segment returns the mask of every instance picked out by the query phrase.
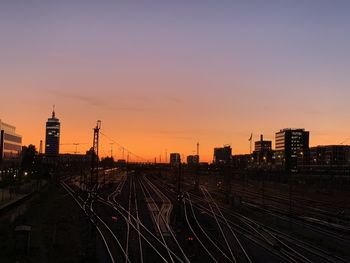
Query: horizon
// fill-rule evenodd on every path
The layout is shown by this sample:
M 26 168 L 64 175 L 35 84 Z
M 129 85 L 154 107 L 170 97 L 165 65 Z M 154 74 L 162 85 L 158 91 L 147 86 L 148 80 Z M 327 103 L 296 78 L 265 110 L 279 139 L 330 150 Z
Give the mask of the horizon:
M 158 163 L 159 161 L 159 155 L 161 154 L 161 163 L 164 163 L 164 159 L 169 163 L 169 157 L 171 153 L 179 153 L 184 162 L 186 162 L 186 157 L 190 155 L 194 155 L 196 154 L 194 150 L 191 151 L 191 153 L 186 153 L 174 151 L 170 151 L 166 148 L 164 152 L 158 155 L 150 156 L 146 157 L 138 155 L 138 153 L 117 141 L 112 137 L 101 132 L 100 139 L 106 140 L 105 144 L 100 146 L 103 150 L 103 154 L 100 153 L 100 158 L 111 157 L 110 151 L 111 149 L 107 147 L 111 144 L 118 146 L 113 147 L 113 156 L 115 160 L 123 159 L 121 155 L 124 147 L 124 160 L 129 152 L 131 156 L 138 161 L 144 161 L 153 162 L 156 157 Z M 60 142 L 60 154 L 84 154 L 92 148 L 92 144 L 86 143 L 68 142 Z M 276 129 L 273 138 L 268 138 L 263 134 L 257 134 L 251 133 L 252 137 L 252 153 L 254 150 L 255 144 L 253 143 L 260 141 L 260 136 L 263 135 L 265 141 L 271 141 L 273 151 L 275 148 L 275 133 L 276 133 L 285 129 L 302 129 L 306 131 L 310 132 L 310 141 L 312 137 L 312 132 L 306 128 L 300 127 L 283 127 L 285 128 Z M 224 143 L 220 145 L 214 145 L 211 151 L 211 158 L 209 152 L 206 156 L 206 159 L 201 158 L 200 161 L 205 162 L 211 163 L 213 160 L 214 148 L 218 148 L 226 146 L 230 146 L 232 149 L 232 155 L 240 155 L 249 154 L 250 149 L 249 136 L 251 135 L 247 135 L 247 145 L 248 151 L 242 152 L 235 152 L 235 147 L 230 143 Z M 350 140 L 350 138 L 348 138 L 341 142 L 337 143 L 309 145 L 309 147 L 328 146 L 335 145 L 350 146 L 346 142 Z M 40 146 L 34 143 L 30 143 L 22 146 L 34 145 L 39 152 Z M 55 110 L 56 117 L 59 119 L 62 128 L 62 121 Z M 86 148 L 82 147 L 79 145 L 90 145 Z M 76 148 L 77 143 L 80 148 Z M 200 152 L 199 157 L 203 156 Z M 43 139 L 43 144 L 45 143 L 45 139 Z M 116 151 L 119 154 L 115 154 Z M 165 158 L 165 152 L 167 153 Z M 5 120 L 4 122 L 8 124 Z M 102 132 L 104 130 L 101 128 Z M 75 153 L 75 148 L 77 151 Z

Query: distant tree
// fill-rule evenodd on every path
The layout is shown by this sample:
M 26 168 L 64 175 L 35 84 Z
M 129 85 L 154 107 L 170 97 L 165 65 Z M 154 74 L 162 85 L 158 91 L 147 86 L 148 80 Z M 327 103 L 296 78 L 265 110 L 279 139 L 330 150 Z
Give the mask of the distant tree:
M 22 149 L 22 156 L 21 167 L 24 169 L 33 169 L 37 164 L 37 157 L 38 153 L 35 146 L 31 144 L 28 146 L 23 146 Z
M 95 159 L 96 158 L 96 154 L 92 146 L 90 149 L 91 150 L 86 151 L 86 156 L 87 156 L 90 161 L 94 155 Z

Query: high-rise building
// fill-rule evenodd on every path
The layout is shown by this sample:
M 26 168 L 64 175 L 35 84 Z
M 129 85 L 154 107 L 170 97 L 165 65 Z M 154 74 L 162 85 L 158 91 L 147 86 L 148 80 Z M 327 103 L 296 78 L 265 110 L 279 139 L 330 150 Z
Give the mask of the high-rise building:
M 276 166 L 281 168 L 287 171 L 296 171 L 297 167 L 298 159 L 303 159 L 308 152 L 309 146 L 309 132 L 304 129 L 283 129 L 276 133 L 275 142 L 275 162 Z
M 175 166 L 179 165 L 181 161 L 181 157 L 179 153 L 170 153 L 170 165 Z
M 20 135 L 16 134 L 16 128 L 13 126 L 3 122 L 0 119 L 0 161 L 3 160 L 14 159 L 18 159 L 21 153 L 22 147 L 22 138 Z
M 214 148 L 214 164 L 227 164 L 231 162 L 232 158 L 232 150 L 231 146 L 227 145 L 226 145 L 223 147 Z
M 60 136 L 60 123 L 58 117 L 57 119 L 55 115 L 55 111 L 53 108 L 52 116 L 46 123 L 46 135 L 45 150 L 45 154 L 48 155 L 54 156 L 59 154 Z

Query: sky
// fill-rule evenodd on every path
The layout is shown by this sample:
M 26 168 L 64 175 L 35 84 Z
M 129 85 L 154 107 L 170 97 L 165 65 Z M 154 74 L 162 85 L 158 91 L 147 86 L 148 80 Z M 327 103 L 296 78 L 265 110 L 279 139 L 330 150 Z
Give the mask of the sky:
M 249 153 L 249 137 L 252 132 L 254 141 L 261 135 L 274 142 L 275 132 L 283 128 L 304 128 L 310 131 L 310 145 L 338 144 L 350 138 L 349 104 L 350 90 L 350 1 L 298 1 L 216 1 L 198 0 L 156 1 L 68 0 L 53 1 L 25 0 L 5 0 L 0 2 L 0 119 L 17 127 L 17 132 L 23 136 L 23 145 L 34 144 L 38 147 L 40 140 L 45 140 L 45 123 L 52 110 L 52 105 L 56 104 L 56 116 L 61 120 L 61 151 L 75 152 L 74 143 L 80 143 L 78 151 L 83 152 L 92 145 L 93 129 L 97 120 L 102 120 L 101 137 L 101 156 L 109 155 L 112 147 L 114 158 L 121 158 L 122 150 L 114 141 L 147 160 L 165 159 L 165 152 L 179 152 L 184 156 L 195 154 L 196 142 L 200 143 L 201 161 L 212 161 L 213 148 L 230 143 L 234 154 Z

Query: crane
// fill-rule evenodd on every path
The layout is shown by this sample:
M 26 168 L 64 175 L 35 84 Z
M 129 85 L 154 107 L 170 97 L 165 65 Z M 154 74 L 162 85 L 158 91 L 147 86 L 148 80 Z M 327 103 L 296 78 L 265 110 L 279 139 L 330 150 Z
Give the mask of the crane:
M 81 145 L 87 144 L 88 143 L 83 143 L 77 142 L 79 143 L 75 142 L 77 143 L 64 143 L 59 145 L 74 145 L 75 147 L 74 155 L 75 154 L 79 153 L 78 152 L 78 146 Z

